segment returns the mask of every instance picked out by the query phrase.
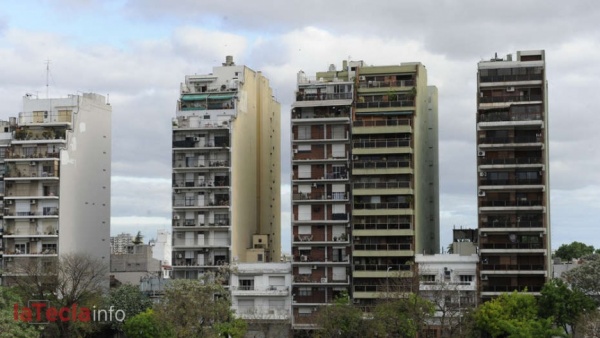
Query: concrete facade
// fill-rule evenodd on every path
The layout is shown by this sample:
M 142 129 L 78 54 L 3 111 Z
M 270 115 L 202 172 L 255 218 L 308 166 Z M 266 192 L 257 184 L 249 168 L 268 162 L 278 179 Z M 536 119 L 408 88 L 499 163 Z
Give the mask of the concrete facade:
M 550 213 L 548 99 L 544 50 L 539 51 L 517 51 L 515 59 L 511 54 L 504 59 L 496 57 L 478 63 L 477 92 L 477 167 L 478 223 L 481 263 L 480 267 L 481 297 L 488 298 L 516 290 L 538 294 L 546 281 L 552 277 Z
M 51 267 L 52 263 L 59 255 L 67 253 L 84 253 L 101 260 L 108 266 L 110 255 L 110 191 L 111 159 L 111 108 L 102 95 L 90 93 L 54 99 L 40 99 L 27 96 L 23 98 L 23 110 L 16 119 L 11 120 L 8 127 L 12 135 L 4 160 L 4 259 L 7 276 L 13 268 L 38 261 L 42 271 Z
M 234 63 L 232 57 L 228 57 L 222 67 L 214 67 L 212 73 L 204 75 L 189 75 L 181 85 L 180 98 L 177 105 L 176 117 L 173 121 L 173 250 L 172 260 L 173 277 L 197 279 L 205 273 L 234 262 L 266 262 L 279 259 L 281 250 L 280 233 L 280 105 L 274 98 L 268 80 L 260 73 Z
M 311 329 L 319 307 L 333 302 L 335 297 L 347 291 L 357 306 L 369 308 L 386 296 L 385 283 L 391 277 L 404 279 L 409 286 L 414 276 L 411 266 L 416 253 L 436 254 L 439 249 L 439 206 L 437 106 L 437 88 L 428 85 L 426 67 L 419 63 L 406 63 L 388 66 L 368 66 L 362 61 L 344 61 L 340 71 L 332 64 L 327 72 L 319 72 L 311 79 L 301 71 L 298 76 L 296 99 L 292 107 L 292 244 L 294 287 L 293 319 L 295 329 Z

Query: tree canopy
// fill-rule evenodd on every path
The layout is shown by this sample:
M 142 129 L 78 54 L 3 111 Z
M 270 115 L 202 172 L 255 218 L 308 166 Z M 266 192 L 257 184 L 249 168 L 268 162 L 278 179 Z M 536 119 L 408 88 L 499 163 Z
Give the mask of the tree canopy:
M 596 254 L 590 255 L 582 257 L 583 263 L 575 268 L 563 273 L 563 278 L 575 289 L 579 290 L 588 296 L 593 298 L 600 296 L 600 255 Z
M 561 334 L 560 330 L 553 328 L 551 318 L 541 318 L 538 314 L 538 308 L 535 297 L 530 294 L 520 293 L 516 291 L 512 293 L 506 293 L 482 304 L 474 313 L 475 326 L 480 330 L 486 332 L 493 337 L 522 338 L 530 337 L 549 338 Z
M 589 255 L 594 253 L 594 246 L 585 244 L 580 242 L 575 241 L 569 244 L 563 244 L 557 249 L 555 253 L 555 257 L 559 257 L 563 260 L 570 261 L 574 259 L 580 258 L 584 256 Z
M 575 333 L 579 319 L 585 314 L 595 309 L 595 302 L 577 289 L 570 289 L 566 283 L 559 279 L 553 279 L 545 284 L 541 291 L 541 295 L 538 300 L 540 315 L 545 318 L 553 318 L 554 324 L 564 330 L 565 334 L 569 334 L 569 327 Z

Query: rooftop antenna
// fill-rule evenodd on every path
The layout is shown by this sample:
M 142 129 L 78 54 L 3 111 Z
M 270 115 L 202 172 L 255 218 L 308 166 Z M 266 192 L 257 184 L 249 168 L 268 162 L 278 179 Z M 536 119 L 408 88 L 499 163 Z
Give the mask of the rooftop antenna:
M 52 60 L 48 59 L 46 61 L 46 98 L 48 98 L 49 82 L 49 77 L 50 67 L 49 69 L 50 61 Z

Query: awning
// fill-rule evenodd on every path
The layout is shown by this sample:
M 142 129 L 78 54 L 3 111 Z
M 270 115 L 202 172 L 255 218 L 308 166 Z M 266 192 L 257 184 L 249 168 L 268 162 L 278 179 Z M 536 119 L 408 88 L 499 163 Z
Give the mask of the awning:
M 184 101 L 189 101 L 210 100 L 223 100 L 232 99 L 235 95 L 235 93 L 219 94 L 210 94 L 206 93 L 208 94 L 187 94 L 182 96 L 181 100 Z

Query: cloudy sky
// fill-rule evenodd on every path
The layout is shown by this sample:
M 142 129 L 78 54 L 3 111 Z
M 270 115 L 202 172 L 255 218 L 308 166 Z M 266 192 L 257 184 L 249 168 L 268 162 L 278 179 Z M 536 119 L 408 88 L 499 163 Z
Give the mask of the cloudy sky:
M 430 84 L 439 88 L 441 201 L 441 234 L 444 247 L 451 241 L 451 229 L 455 226 L 476 227 L 475 102 L 477 61 L 491 58 L 496 51 L 500 57 L 518 50 L 545 49 L 549 84 L 551 175 L 551 205 L 553 248 L 577 240 L 600 247 L 600 234 L 595 231 L 600 207 L 600 141 L 598 108 L 591 102 L 600 83 L 600 6 L 593 0 L 565 2 L 551 0 L 526 1 L 436 0 L 404 1 L 229 0 L 224 1 L 176 0 L 24 0 L 1 4 L 0 17 L 0 119 L 6 120 L 20 111 L 22 97 L 26 92 L 46 96 L 46 60 L 50 60 L 49 93 L 52 98 L 90 91 L 109 95 L 113 110 L 112 233 L 143 231 L 147 239 L 153 237 L 157 229 L 170 228 L 170 120 L 174 116 L 179 84 L 186 74 L 207 74 L 228 55 L 233 55 L 235 62 L 263 72 L 270 80 L 277 99 L 282 103 L 283 127 L 289 126 L 288 114 L 295 85 L 296 74 L 300 69 L 309 74 L 327 69 L 332 62 L 339 68 L 343 59 L 361 60 L 374 65 L 419 61 L 427 66 Z M 289 250 L 289 181 L 284 181 L 283 240 L 285 250 Z M 283 178 L 289 178 L 289 154 L 283 153 Z M 289 139 L 283 139 L 284 150 L 288 149 Z

